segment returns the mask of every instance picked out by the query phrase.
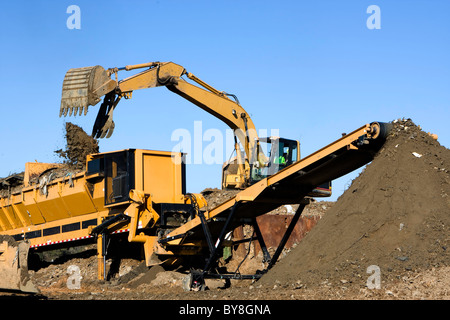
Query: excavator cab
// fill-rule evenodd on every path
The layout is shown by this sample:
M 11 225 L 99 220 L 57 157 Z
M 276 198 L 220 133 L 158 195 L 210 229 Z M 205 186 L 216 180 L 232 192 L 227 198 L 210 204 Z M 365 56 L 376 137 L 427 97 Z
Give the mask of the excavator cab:
M 253 155 L 255 155 L 250 163 L 250 184 L 253 184 L 278 172 L 300 160 L 300 145 L 298 141 L 277 137 L 269 137 L 265 138 L 260 138 L 259 143 L 255 143 Z M 327 197 L 331 196 L 331 181 L 314 188 L 308 195 L 312 197 Z M 267 155 L 266 161 L 257 160 L 255 156 L 261 153 Z
M 255 156 L 262 153 L 268 156 L 263 160 L 255 158 L 250 161 L 251 173 L 251 184 L 252 184 L 274 174 L 295 162 L 299 160 L 300 156 L 299 145 L 298 141 L 272 136 L 273 137 L 260 138 L 259 143 L 255 144 L 254 149 L 260 149 L 253 152 Z

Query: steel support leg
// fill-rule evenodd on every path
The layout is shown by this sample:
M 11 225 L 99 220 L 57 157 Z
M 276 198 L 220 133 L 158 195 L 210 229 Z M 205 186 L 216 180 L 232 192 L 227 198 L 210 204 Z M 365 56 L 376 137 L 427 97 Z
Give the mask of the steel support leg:
M 210 252 L 214 251 L 214 247 L 212 242 L 212 238 L 203 212 L 199 211 L 198 213 L 199 219 L 200 217 L 202 227 L 205 235 Z
M 260 245 L 261 249 L 263 253 L 263 262 L 267 262 L 271 260 L 270 253 L 269 253 L 264 241 L 262 234 L 257 223 L 256 218 L 254 218 L 253 221 L 253 225 L 257 238 L 258 241 Z
M 219 235 L 217 242 L 216 242 L 212 252 L 203 270 L 204 273 L 209 271 L 211 267 L 212 263 L 216 257 L 218 249 L 219 249 L 224 239 L 227 232 L 226 232 L 232 220 L 237 207 L 238 207 L 238 202 L 236 202 L 232 208 L 232 209 L 226 220 L 226 221 Z
M 267 268 L 267 270 L 271 269 L 273 266 L 277 261 L 291 234 L 302 212 L 306 205 L 307 204 L 300 204 L 294 216 L 285 233 L 276 251 L 269 264 Z
M 227 232 L 229 226 L 232 220 L 238 206 L 238 203 L 235 203 L 223 226 L 221 230 L 218 238 L 215 244 L 216 245 L 212 245 L 212 239 L 204 217 L 200 217 L 202 224 L 202 226 L 210 248 L 210 255 L 202 271 L 191 271 L 192 276 L 191 287 L 195 289 L 204 289 L 205 285 L 204 280 L 205 274 L 208 273 L 212 265 L 216 258 L 218 250 L 221 246 Z

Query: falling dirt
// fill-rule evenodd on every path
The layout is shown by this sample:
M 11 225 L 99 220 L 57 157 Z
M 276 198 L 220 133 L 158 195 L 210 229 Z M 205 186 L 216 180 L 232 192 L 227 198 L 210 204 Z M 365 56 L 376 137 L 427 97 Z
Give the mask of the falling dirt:
M 98 153 L 99 151 L 98 141 L 90 136 L 80 127 L 67 121 L 65 129 L 66 150 L 59 149 L 54 152 L 63 159 L 63 164 L 55 164 L 54 168 L 45 171 L 30 178 L 28 185 L 38 184 L 44 179 L 46 179 L 47 183 L 54 179 L 79 172 L 85 170 L 86 164 L 86 155 L 94 153 Z M 20 192 L 24 186 L 24 172 L 9 175 L 8 177 L 0 178 L 0 197 L 6 197 L 13 193 Z
M 66 150 L 60 149 L 54 152 L 59 155 L 66 163 L 75 168 L 81 170 L 85 170 L 86 160 L 86 156 L 90 154 L 99 153 L 99 148 L 98 141 L 87 134 L 82 128 L 77 125 L 67 122 L 65 127 L 66 131 L 65 135 L 66 143 Z
M 378 267 L 380 277 L 384 284 L 400 279 L 408 273 L 450 266 L 450 184 L 450 150 L 444 147 L 409 120 L 395 122 L 394 130 L 376 157 L 354 181 L 350 187 L 295 249 L 260 280 L 261 284 L 269 286 L 290 286 L 298 282 L 311 287 L 350 285 L 364 289 L 373 266 Z

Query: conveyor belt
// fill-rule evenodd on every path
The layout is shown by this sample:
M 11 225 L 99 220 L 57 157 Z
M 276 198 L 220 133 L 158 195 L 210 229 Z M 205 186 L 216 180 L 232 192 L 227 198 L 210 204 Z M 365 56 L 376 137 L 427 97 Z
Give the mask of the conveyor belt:
M 208 228 L 212 238 L 217 239 L 221 233 L 230 231 L 243 224 L 284 204 L 298 204 L 317 186 L 340 177 L 370 162 L 382 146 L 389 131 L 390 124 L 375 122 L 366 125 L 341 138 L 273 175 L 260 181 L 240 192 L 234 197 L 219 205 L 205 214 Z M 199 216 L 168 234 L 164 242 L 170 246 L 175 246 L 194 241 L 205 239 L 205 233 Z M 233 217 L 228 226 L 223 230 L 226 221 L 232 211 L 235 206 Z

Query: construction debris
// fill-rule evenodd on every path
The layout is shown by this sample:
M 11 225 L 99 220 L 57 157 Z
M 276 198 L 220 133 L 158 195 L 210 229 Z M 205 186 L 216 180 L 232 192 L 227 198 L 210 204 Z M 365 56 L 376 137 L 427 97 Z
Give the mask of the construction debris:
M 25 172 L 17 173 L 12 174 L 4 178 L 0 178 L 0 197 L 5 197 L 16 192 L 20 192 L 22 188 L 31 185 L 39 184 L 44 185 L 54 179 L 66 176 L 70 176 L 81 171 L 85 170 L 86 164 L 86 155 L 99 152 L 98 141 L 89 136 L 82 128 L 77 125 L 67 122 L 65 126 L 65 130 L 66 150 L 59 149 L 54 152 L 63 159 L 63 164 L 48 164 L 35 162 L 27 163 L 28 169 L 26 171 L 29 175 L 25 177 Z M 31 167 L 36 169 L 35 171 Z
M 0 178 L 0 197 L 4 197 L 11 193 L 15 192 L 22 189 L 23 186 L 24 174 L 23 172 L 15 174 L 8 175 L 10 176 L 4 178 Z

